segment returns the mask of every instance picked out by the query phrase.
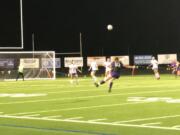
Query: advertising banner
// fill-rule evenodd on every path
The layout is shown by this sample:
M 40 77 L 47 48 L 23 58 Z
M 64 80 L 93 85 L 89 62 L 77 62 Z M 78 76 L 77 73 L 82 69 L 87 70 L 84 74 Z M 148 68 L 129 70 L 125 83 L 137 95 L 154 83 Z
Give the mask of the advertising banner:
M 97 65 L 100 66 L 104 66 L 105 60 L 106 62 L 106 57 L 88 57 L 87 60 L 87 65 L 90 66 L 92 62 L 92 61 L 96 61 Z
M 69 66 L 72 62 L 72 60 L 75 64 L 76 65 L 79 67 L 83 67 L 83 57 L 65 57 L 64 59 L 64 63 L 65 67 L 69 67 Z
M 134 58 L 134 64 L 137 65 L 147 65 L 151 64 L 152 55 L 135 55 Z
M 158 63 L 161 64 L 168 64 L 173 63 L 171 62 L 177 60 L 177 54 L 159 54 L 158 57 Z
M 121 62 L 125 65 L 129 65 L 129 56 L 111 56 L 111 61 L 114 57 L 118 57 Z
M 42 68 L 53 68 L 53 59 L 49 58 L 42 58 Z M 60 58 L 55 58 L 55 68 L 61 68 L 61 62 Z
M 22 64 L 24 68 L 39 68 L 39 59 L 37 58 L 21 58 L 20 60 L 20 64 Z

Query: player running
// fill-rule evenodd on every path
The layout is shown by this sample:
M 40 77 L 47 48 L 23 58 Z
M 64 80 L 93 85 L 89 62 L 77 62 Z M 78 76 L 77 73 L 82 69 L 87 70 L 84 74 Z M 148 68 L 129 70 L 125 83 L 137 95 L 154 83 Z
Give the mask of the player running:
M 95 83 L 96 87 L 97 87 L 107 82 L 108 80 L 109 82 L 109 88 L 108 92 L 112 92 L 111 91 L 113 85 L 113 82 L 114 80 L 119 78 L 120 77 L 121 69 L 122 67 L 129 68 L 133 68 L 131 69 L 135 68 L 135 66 L 123 65 L 121 61 L 120 61 L 118 57 L 115 57 L 111 63 L 111 69 L 110 74 L 101 81 L 97 83 Z
M 71 63 L 69 66 L 69 75 L 71 79 L 70 83 L 71 82 L 73 85 L 74 81 L 77 85 L 78 83 L 78 76 L 77 71 L 81 73 L 81 71 L 79 70 L 77 65 L 75 65 L 73 59 Z
M 170 70 L 172 70 L 172 74 L 174 74 L 176 78 L 177 76 L 177 71 L 178 67 L 177 69 L 178 65 L 178 61 L 175 60 L 173 61 L 172 62 L 168 67 L 167 69 Z
M 178 61 L 173 61 L 169 66 L 169 68 L 167 69 L 172 70 L 172 74 L 176 75 L 175 76 L 175 77 L 180 76 L 180 62 Z
M 92 60 L 89 70 L 90 71 L 92 72 L 90 73 L 92 78 L 95 84 L 97 81 L 96 73 L 98 70 L 98 66 L 94 58 L 93 61 Z
M 177 76 L 180 76 L 180 62 L 177 61 Z
M 156 57 L 152 57 L 151 64 L 147 67 L 152 67 L 152 69 L 154 72 L 155 77 L 158 81 L 160 79 L 160 75 L 158 71 L 158 61 L 154 58 Z
M 105 70 L 105 76 L 106 78 L 109 74 L 111 70 L 111 62 L 110 58 L 107 58 L 107 60 L 104 64 Z

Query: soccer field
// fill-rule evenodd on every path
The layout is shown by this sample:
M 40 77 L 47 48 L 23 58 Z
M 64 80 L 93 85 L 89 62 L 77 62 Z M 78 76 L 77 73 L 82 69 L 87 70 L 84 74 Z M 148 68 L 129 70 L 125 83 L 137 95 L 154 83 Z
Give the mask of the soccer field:
M 97 88 L 93 84 L 91 78 L 79 78 L 79 85 L 71 84 L 67 78 L 61 78 L 54 81 L 50 80 L 38 81 L 32 81 L 4 82 L 0 82 L 0 131 L 1 135 L 180 135 L 180 78 L 176 78 L 171 75 L 161 75 L 161 80 L 155 80 L 153 75 L 148 75 L 144 76 L 123 76 L 114 82 L 114 86 L 111 93 L 108 93 L 108 85 L 106 84 Z

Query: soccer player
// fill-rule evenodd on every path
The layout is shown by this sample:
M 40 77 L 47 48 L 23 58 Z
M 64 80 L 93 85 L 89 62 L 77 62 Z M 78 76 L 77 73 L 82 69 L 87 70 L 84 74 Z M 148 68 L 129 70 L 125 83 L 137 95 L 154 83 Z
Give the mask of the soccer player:
M 114 80 L 119 78 L 120 76 L 121 69 L 122 67 L 127 68 L 133 68 L 131 69 L 135 68 L 135 66 L 123 65 L 121 61 L 120 61 L 118 57 L 115 57 L 111 63 L 111 69 L 110 74 L 101 81 L 97 83 L 95 83 L 96 87 L 97 87 L 107 82 L 108 80 L 109 82 L 109 91 L 107 92 L 111 92 L 112 86 L 113 86 L 113 82 Z
M 158 71 L 158 61 L 154 58 L 156 57 L 152 57 L 151 64 L 148 66 L 151 67 L 152 65 L 152 69 L 154 72 L 155 77 L 158 81 L 160 79 L 160 75 Z
M 106 78 L 109 74 L 111 70 L 111 62 L 110 58 L 107 58 L 106 62 L 104 63 L 105 71 L 105 76 Z
M 177 76 L 180 76 L 180 62 L 178 61 L 177 60 L 176 64 Z
M 180 76 L 180 62 L 179 61 L 175 61 L 171 63 L 170 67 L 172 71 L 172 73 L 173 75 L 174 73 L 175 77 Z
M 95 59 L 93 59 L 93 62 L 92 60 L 89 70 L 90 71 L 92 72 L 90 73 L 92 78 L 95 84 L 97 81 L 96 73 L 98 70 L 98 66 Z
M 172 61 L 172 62 L 169 66 L 169 70 L 172 70 L 172 74 L 174 74 L 176 78 L 177 76 L 177 71 L 178 61 Z
M 81 71 L 78 69 L 77 64 L 76 66 L 73 60 L 72 60 L 71 64 L 69 66 L 69 75 L 71 79 L 70 83 L 71 82 L 73 85 L 74 81 L 77 85 L 78 83 L 78 76 L 77 72 L 78 70 L 81 74 Z
M 22 76 L 23 82 L 24 80 L 24 67 L 21 63 L 18 68 L 18 75 L 17 73 L 16 82 L 19 78 L 19 76 Z

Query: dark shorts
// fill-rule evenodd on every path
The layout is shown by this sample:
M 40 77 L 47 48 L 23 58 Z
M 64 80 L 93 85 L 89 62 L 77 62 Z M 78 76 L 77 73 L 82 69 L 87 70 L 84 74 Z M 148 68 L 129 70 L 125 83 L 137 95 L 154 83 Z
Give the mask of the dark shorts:
M 116 79 L 118 79 L 120 77 L 120 73 L 116 72 L 111 72 L 111 76 Z

